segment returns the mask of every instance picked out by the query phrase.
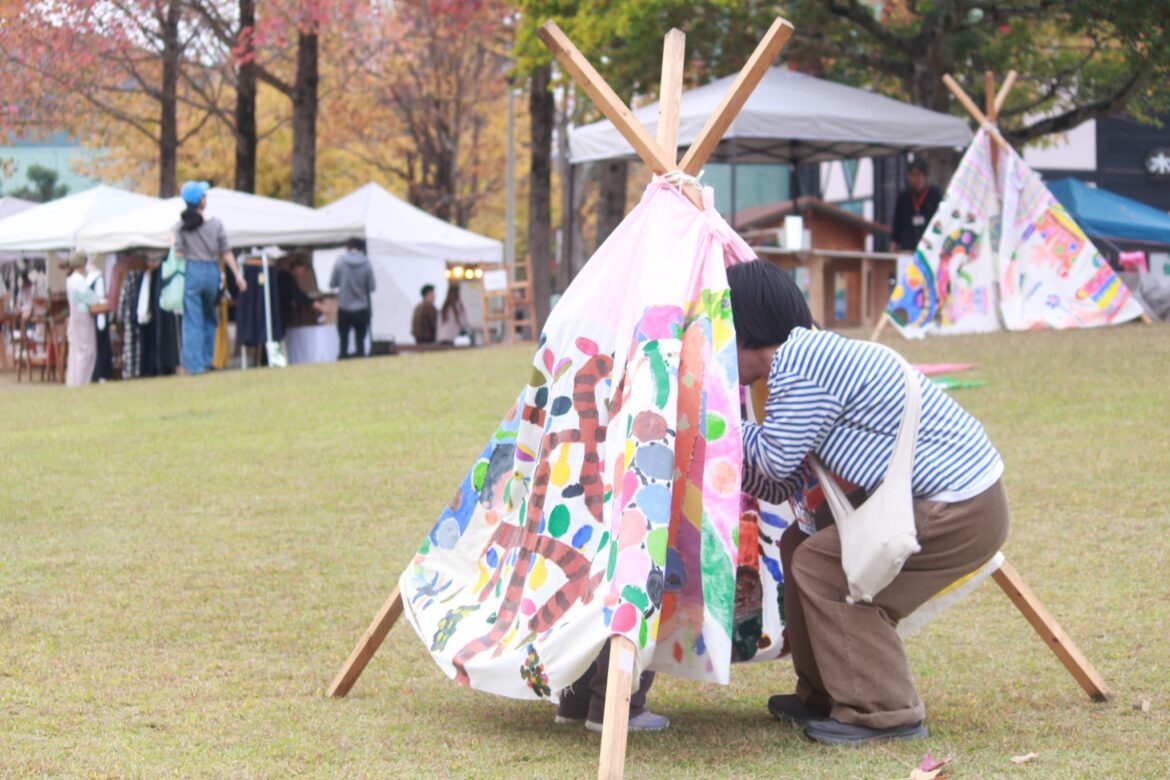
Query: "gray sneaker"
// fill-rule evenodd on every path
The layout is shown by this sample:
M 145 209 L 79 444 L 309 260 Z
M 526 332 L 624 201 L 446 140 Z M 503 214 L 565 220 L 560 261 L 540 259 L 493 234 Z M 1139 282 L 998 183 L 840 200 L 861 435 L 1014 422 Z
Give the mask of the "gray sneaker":
M 879 741 L 924 739 L 928 737 L 928 733 L 922 721 L 903 726 L 883 729 L 874 729 L 856 725 L 843 723 L 831 718 L 808 721 L 805 728 L 805 733 L 810 739 L 823 744 L 839 744 L 860 745 Z
M 573 725 L 580 726 L 587 720 L 583 717 L 579 718 L 557 714 L 553 722 L 557 725 Z
M 670 726 L 669 718 L 654 713 L 646 709 L 638 715 L 630 718 L 628 730 L 632 732 L 651 732 L 665 730 Z M 592 732 L 601 733 L 603 729 L 603 723 L 587 720 L 584 727 Z

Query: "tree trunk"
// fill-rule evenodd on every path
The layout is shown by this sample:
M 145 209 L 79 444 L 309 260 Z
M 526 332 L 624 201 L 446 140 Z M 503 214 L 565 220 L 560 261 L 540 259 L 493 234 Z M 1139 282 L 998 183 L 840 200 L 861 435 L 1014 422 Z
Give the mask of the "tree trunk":
M 570 124 L 570 93 L 574 88 L 572 83 L 567 83 L 563 89 L 561 109 L 556 114 L 556 124 L 558 144 L 558 171 L 561 189 L 561 238 L 557 269 L 556 288 L 562 293 L 569 285 L 575 273 L 572 260 L 573 248 L 574 228 L 579 219 L 574 209 L 573 195 L 574 185 L 574 177 L 569 159 L 568 131 Z
M 315 29 L 299 32 L 298 39 L 296 73 L 292 100 L 293 108 L 293 140 L 291 190 L 291 201 L 312 207 L 315 203 L 316 128 L 317 121 L 319 72 L 318 61 L 319 39 Z
M 235 115 L 236 146 L 235 155 L 235 189 L 240 192 L 255 193 L 257 142 L 256 107 L 257 81 L 254 46 L 255 10 L 255 0 L 238 0 L 240 30 L 238 42 L 241 48 L 236 87 L 237 95 Z
M 611 160 L 600 163 L 599 184 L 599 200 L 597 206 L 597 247 L 601 246 L 626 215 L 626 192 L 628 176 L 628 162 L 624 160 Z
M 181 8 L 181 0 L 168 0 L 161 26 L 163 41 L 158 150 L 159 154 L 159 197 L 166 198 L 173 197 L 177 190 L 177 154 L 179 146 L 177 120 L 177 87 L 179 75 L 180 57 L 179 24 Z
M 551 176 L 552 132 L 555 119 L 555 99 L 550 89 L 551 66 L 545 65 L 533 70 L 530 86 L 530 118 L 531 164 L 529 194 L 529 208 L 528 251 L 531 261 L 536 329 L 541 330 L 549 314 L 551 255 Z
M 947 19 L 942 16 L 930 18 L 929 27 L 922 32 L 926 44 L 924 54 L 913 63 L 913 69 L 906 81 L 913 103 L 941 113 L 950 113 L 950 92 L 942 81 L 942 75 L 957 71 L 952 44 L 952 32 L 946 29 Z M 926 161 L 930 169 L 929 182 L 945 189 L 958 163 L 960 155 L 950 148 L 923 149 L 914 155 Z

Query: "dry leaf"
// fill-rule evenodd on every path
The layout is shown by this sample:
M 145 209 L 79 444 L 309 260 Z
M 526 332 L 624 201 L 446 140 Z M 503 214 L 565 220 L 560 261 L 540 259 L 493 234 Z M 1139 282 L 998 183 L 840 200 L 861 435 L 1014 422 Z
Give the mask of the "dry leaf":
M 1029 752 L 1029 753 L 1012 757 L 1011 761 L 1016 764 L 1022 764 L 1030 762 L 1039 757 L 1039 754 L 1034 752 Z
M 935 769 L 930 771 L 924 771 L 918 768 L 914 768 L 910 774 L 909 780 L 934 780 L 938 777 L 942 770 L 942 768 Z
M 935 760 L 932 751 L 928 751 L 920 763 L 918 767 L 913 770 L 910 775 L 909 780 L 933 780 L 939 776 L 943 768 L 954 760 L 954 756 L 948 756 L 941 760 Z
M 1147 714 L 1151 712 L 1152 706 L 1150 700 L 1146 698 L 1142 698 L 1133 704 L 1134 709 L 1144 714 Z

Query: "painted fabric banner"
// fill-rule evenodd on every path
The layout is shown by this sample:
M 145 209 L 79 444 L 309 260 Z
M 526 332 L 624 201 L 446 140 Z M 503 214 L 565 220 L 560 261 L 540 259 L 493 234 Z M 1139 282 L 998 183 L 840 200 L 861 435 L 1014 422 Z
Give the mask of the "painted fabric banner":
M 992 164 L 990 135 L 981 129 L 963 158 L 906 271 L 900 276 L 886 311 L 902 334 L 911 338 L 933 333 L 947 334 L 989 332 L 1005 327 L 1010 330 L 1087 327 L 1120 323 L 1138 317 L 1142 311 L 1121 280 L 1038 177 L 1015 152 L 1000 151 L 998 170 Z
M 612 634 L 628 636 L 638 649 L 635 672 L 650 668 L 705 681 L 728 682 L 736 620 L 736 575 L 741 563 L 741 494 L 741 442 L 736 350 L 725 264 L 753 259 L 751 251 L 713 210 L 710 189 L 704 192 L 707 209 L 700 212 L 668 183 L 656 181 L 564 293 L 542 332 L 530 378 L 399 581 L 408 618 L 443 671 L 464 685 L 515 698 L 551 698 L 583 673 Z M 750 615 L 741 621 L 748 651 L 763 643 Z
M 996 308 L 992 231 L 998 229 L 998 200 L 986 132 L 979 132 L 963 157 L 905 272 L 898 280 L 886 311 L 903 336 L 918 338 L 932 332 L 948 334 L 989 332 L 999 329 Z
M 1013 151 L 1001 166 L 1003 172 L 1004 236 L 999 253 L 1001 312 L 1005 326 L 1010 330 L 1060 329 L 1106 326 L 1141 317 L 1142 309 L 1122 280 L 1034 171 Z

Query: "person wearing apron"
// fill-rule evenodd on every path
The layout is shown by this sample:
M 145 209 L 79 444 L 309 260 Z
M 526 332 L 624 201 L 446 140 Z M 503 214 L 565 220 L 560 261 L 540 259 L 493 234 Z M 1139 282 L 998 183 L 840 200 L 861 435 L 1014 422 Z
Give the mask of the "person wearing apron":
M 98 303 L 100 299 L 87 282 L 86 273 L 87 257 L 84 252 L 76 251 L 71 254 L 64 264 L 71 272 L 66 281 L 66 289 L 69 308 L 69 317 L 67 325 L 67 336 L 69 348 L 66 367 L 66 386 L 80 386 L 91 382 L 97 362 L 96 323 L 89 310 L 90 305 Z

